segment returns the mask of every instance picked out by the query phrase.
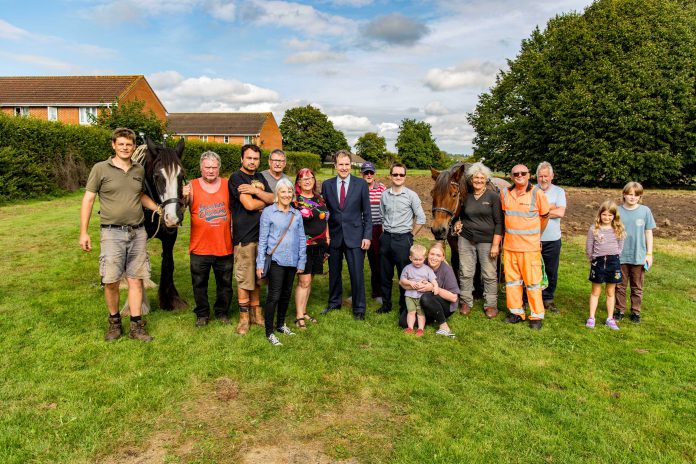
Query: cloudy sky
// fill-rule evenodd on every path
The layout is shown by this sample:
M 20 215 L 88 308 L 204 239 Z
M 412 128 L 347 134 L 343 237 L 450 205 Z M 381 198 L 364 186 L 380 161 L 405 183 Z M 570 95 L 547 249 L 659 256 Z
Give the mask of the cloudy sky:
M 518 53 L 521 40 L 529 36 L 535 26 L 543 27 L 552 16 L 573 11 L 582 12 L 591 0 L 426 0 L 404 1 L 364 0 L 318 0 L 311 2 L 263 0 L 0 0 L 0 75 L 51 75 L 144 74 L 170 112 L 207 111 L 273 111 L 279 124 L 286 109 L 307 104 L 317 106 L 345 133 L 351 145 L 363 132 L 374 131 L 386 137 L 392 150 L 400 120 L 407 117 L 429 122 L 439 147 L 452 153 L 470 153 L 473 131 L 466 121 L 466 114 L 474 109 L 478 95 L 490 87 L 499 69 Z

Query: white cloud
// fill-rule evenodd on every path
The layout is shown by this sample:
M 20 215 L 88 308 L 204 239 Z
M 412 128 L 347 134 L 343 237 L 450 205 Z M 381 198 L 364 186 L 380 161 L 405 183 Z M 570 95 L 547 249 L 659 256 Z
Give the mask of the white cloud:
M 331 61 L 336 62 L 345 61 L 345 55 L 338 53 L 323 51 L 307 51 L 305 52 L 301 52 L 288 56 L 285 61 L 286 64 L 305 64 Z
M 442 69 L 440 68 L 433 68 L 428 71 L 425 78 L 425 85 L 435 91 L 441 91 L 462 88 L 483 88 L 488 87 L 495 82 L 495 76 L 498 70 L 496 65 L 488 61 L 482 62 L 478 60 L 467 60 L 456 66 Z
M 214 18 L 226 21 L 233 21 L 235 18 L 236 10 L 236 6 L 234 2 L 230 1 L 225 1 L 216 0 L 210 1 L 207 5 L 207 10 L 211 16 L 215 17 Z
M 395 123 L 385 122 L 381 122 L 383 123 L 378 124 L 378 128 L 379 134 L 385 136 L 383 135 L 388 134 L 390 135 L 394 134 L 398 131 L 399 127 L 399 125 Z
M 269 1 L 263 0 L 253 0 L 240 9 L 240 14 L 249 20 L 259 24 L 277 27 L 281 26 L 295 29 L 309 35 L 333 35 L 337 36 L 352 32 L 358 23 L 347 18 L 322 12 L 308 5 L 290 2 L 274 0 Z
M 29 54 L 18 54 L 0 51 L 0 57 L 32 65 L 55 70 L 64 70 L 75 69 L 75 66 L 69 63 L 49 57 Z
M 377 17 L 363 27 L 363 33 L 369 38 L 396 45 L 412 45 L 429 32 L 428 27 L 411 18 L 405 16 L 399 13 L 393 13 L 388 15 Z
M 373 130 L 374 126 L 367 117 L 362 117 L 351 115 L 340 115 L 336 116 L 329 116 L 328 118 L 334 125 L 339 130 L 350 132 L 363 132 Z
M 234 1 L 224 0 L 107 0 L 99 2 L 94 6 L 82 12 L 83 16 L 106 23 L 117 21 L 124 22 L 137 21 L 150 16 L 161 16 L 167 14 L 191 13 L 197 8 L 201 8 L 211 16 L 224 21 L 233 21 L 236 16 L 236 5 Z
M 17 27 L 1 19 L 0 20 L 0 39 L 19 40 L 30 37 L 32 35 L 27 31 Z
M 442 103 L 438 101 L 434 101 L 429 103 L 425 106 L 424 111 L 426 115 L 444 115 L 449 113 L 449 111 Z
M 346 6 L 359 7 L 368 5 L 372 3 L 372 0 L 330 0 L 330 3 L 334 5 L 341 6 Z

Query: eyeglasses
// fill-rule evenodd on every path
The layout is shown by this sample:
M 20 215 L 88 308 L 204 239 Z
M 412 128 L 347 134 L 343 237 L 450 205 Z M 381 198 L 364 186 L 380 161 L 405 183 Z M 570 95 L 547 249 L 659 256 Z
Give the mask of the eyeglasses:
M 529 172 L 528 171 L 525 171 L 521 172 L 513 172 L 512 175 L 514 177 L 523 177 L 529 174 Z
M 404 173 L 392 173 L 391 176 L 394 177 L 404 177 L 407 175 Z
M 314 177 L 304 177 L 306 178 L 302 178 L 301 181 L 305 181 L 303 182 L 314 180 Z
M 366 171 L 361 174 L 366 175 L 367 175 L 371 176 L 375 174 L 375 172 L 371 171 Z
M 286 161 L 287 160 L 279 159 L 271 159 L 268 161 L 276 163 L 285 163 Z

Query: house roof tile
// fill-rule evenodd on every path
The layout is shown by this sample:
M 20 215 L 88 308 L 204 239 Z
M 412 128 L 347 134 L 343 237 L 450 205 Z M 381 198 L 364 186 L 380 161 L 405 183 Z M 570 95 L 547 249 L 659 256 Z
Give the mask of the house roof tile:
M 168 116 L 168 130 L 180 135 L 256 135 L 261 133 L 262 126 L 271 113 L 170 113 Z
M 110 103 L 127 93 L 143 75 L 128 75 L 126 76 L 38 76 L 16 77 L 0 77 L 0 105 L 57 105 Z

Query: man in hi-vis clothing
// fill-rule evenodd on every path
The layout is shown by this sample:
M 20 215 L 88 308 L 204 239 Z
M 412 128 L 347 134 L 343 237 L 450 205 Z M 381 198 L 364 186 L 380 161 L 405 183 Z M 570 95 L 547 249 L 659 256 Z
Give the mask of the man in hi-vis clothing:
M 505 218 L 505 233 L 503 245 L 504 255 L 503 259 L 506 284 L 506 300 L 509 313 L 504 322 L 515 324 L 525 320 L 525 313 L 523 299 L 523 285 L 525 285 L 530 308 L 529 325 L 531 329 L 541 329 L 544 316 L 544 307 L 542 299 L 542 269 L 540 237 L 548 222 L 549 204 L 544 192 L 529 182 L 529 169 L 522 164 L 514 166 L 511 172 L 514 185 L 501 191 L 501 203 Z

